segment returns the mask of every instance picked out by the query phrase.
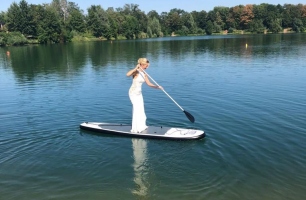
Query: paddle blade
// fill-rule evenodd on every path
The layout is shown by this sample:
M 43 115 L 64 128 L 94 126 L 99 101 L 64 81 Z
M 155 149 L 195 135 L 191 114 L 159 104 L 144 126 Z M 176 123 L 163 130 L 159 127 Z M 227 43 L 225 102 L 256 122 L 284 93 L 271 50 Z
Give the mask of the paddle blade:
M 185 111 L 183 111 L 188 119 L 193 123 L 194 123 L 195 119 L 190 113 L 184 110 Z

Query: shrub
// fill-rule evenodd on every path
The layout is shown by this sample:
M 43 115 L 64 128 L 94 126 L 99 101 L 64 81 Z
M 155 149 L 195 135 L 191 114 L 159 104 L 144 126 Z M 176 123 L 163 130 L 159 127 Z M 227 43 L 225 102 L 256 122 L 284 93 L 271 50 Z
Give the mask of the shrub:
M 1 32 L 0 35 L 0 44 L 1 46 L 10 45 L 23 45 L 28 43 L 26 37 L 19 32 L 12 32 L 4 33 L 6 32 Z

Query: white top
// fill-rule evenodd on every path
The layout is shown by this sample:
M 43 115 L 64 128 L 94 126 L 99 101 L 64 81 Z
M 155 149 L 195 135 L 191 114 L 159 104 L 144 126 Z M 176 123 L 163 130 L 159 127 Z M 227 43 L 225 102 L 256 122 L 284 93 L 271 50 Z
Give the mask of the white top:
M 133 81 L 129 91 L 129 95 L 140 95 L 142 92 L 142 85 L 145 81 L 145 76 L 143 72 L 139 72 L 138 76 L 135 78 L 133 78 Z

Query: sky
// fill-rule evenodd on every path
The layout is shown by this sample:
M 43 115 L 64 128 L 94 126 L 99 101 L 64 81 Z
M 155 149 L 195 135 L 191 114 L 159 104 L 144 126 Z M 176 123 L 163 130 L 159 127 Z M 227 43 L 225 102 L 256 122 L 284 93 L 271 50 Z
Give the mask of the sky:
M 213 10 L 214 7 L 219 6 L 234 7 L 232 6 L 241 5 L 254 4 L 258 5 L 262 3 L 267 3 L 275 5 L 279 4 L 281 5 L 288 4 L 292 4 L 296 5 L 300 3 L 305 4 L 305 0 L 271 0 L 267 1 L 261 0 L 230 0 L 232 1 L 224 0 L 214 0 L 210 1 L 204 0 L 111 0 L 106 1 L 100 0 L 67 0 L 75 3 L 87 14 L 87 9 L 92 5 L 101 5 L 102 9 L 106 9 L 109 7 L 118 8 L 122 8 L 126 4 L 139 4 L 139 9 L 147 13 L 153 10 L 157 11 L 160 15 L 161 12 L 168 12 L 174 8 L 181 9 L 188 12 L 196 11 L 200 11 L 204 10 L 208 12 L 208 11 Z M 0 11 L 7 11 L 10 6 L 13 2 L 19 3 L 21 0 L 3 0 L 0 4 Z M 51 3 L 53 0 L 25 0 L 29 4 L 38 4 Z

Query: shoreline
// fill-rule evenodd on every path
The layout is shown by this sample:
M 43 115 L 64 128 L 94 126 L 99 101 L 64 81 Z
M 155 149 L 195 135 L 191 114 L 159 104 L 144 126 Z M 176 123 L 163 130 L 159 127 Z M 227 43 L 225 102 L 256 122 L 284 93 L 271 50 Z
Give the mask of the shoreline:
M 105 39 L 107 38 L 99 37 L 101 38 L 89 37 L 76 36 L 72 38 L 70 42 L 65 43 L 82 42 L 103 41 L 113 41 L 128 40 L 149 39 L 153 38 L 157 38 L 159 37 L 153 37 L 129 39 L 123 36 L 119 36 L 117 39 L 113 38 L 109 40 Z M 215 33 L 211 34 L 210 36 L 219 35 L 250 35 L 252 34 L 257 35 L 264 34 L 262 35 L 276 34 L 274 33 L 265 31 L 264 33 L 258 33 L 246 32 L 242 30 L 238 30 L 232 33 L 230 33 L 226 30 L 220 33 Z M 35 45 L 46 45 L 45 43 L 39 43 L 37 39 L 26 39 L 26 37 L 22 44 L 1 44 L 0 42 L 0 47 L 20 46 Z M 186 35 L 170 34 L 172 35 L 167 35 L 159 38 L 167 37 L 180 37 L 187 36 L 185 37 L 196 36 L 208 36 L 210 35 L 205 34 L 190 34 Z M 293 34 L 298 33 L 289 29 L 285 29 L 281 32 L 277 33 L 278 34 Z M 47 43 L 47 45 L 49 44 L 57 44 L 55 43 Z M 58 42 L 63 44 L 66 42 Z M 306 33 L 306 32 L 299 32 L 302 33 Z

